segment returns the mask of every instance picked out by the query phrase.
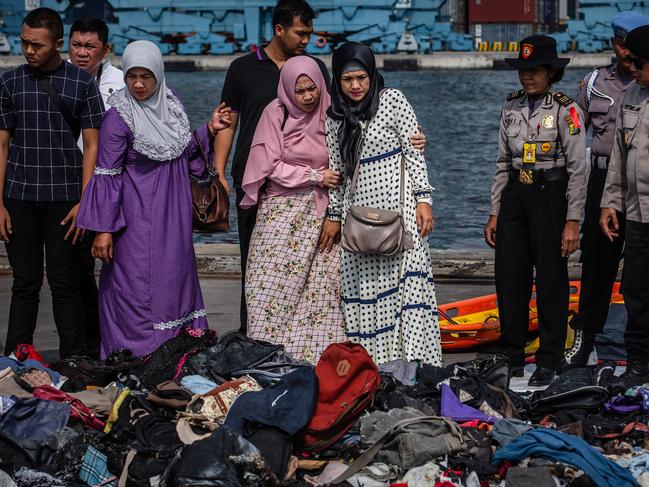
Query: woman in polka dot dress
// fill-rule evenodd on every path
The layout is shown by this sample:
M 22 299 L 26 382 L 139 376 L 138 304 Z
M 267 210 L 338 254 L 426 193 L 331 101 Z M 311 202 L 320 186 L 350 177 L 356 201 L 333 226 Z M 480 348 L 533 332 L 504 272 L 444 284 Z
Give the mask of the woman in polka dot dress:
M 376 71 L 374 56 L 369 48 L 359 43 L 349 42 L 340 47 L 333 55 L 332 105 L 328 112 L 326 131 L 330 168 L 345 174 L 345 184 L 329 191 L 330 200 L 321 237 L 321 244 L 329 244 L 338 238 L 345 219 L 350 181 L 360 151 L 360 172 L 351 204 L 399 211 L 400 164 L 403 156 L 405 167 L 405 175 L 403 216 L 406 229 L 413 235 L 414 247 L 395 256 L 365 255 L 343 252 L 342 265 L 342 296 L 347 338 L 363 345 L 378 364 L 400 358 L 441 366 L 441 346 L 431 262 L 426 236 L 433 229 L 432 193 L 423 156 L 412 145 L 410 137 L 418 131 L 418 123 L 412 107 L 401 92 L 395 89 L 383 89 L 383 77 Z

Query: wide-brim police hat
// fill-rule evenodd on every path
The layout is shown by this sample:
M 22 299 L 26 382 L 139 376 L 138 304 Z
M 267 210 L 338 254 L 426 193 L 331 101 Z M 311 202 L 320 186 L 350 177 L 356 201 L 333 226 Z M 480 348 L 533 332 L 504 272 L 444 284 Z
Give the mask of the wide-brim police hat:
M 521 40 L 518 58 L 506 58 L 505 61 L 508 65 L 516 69 L 530 69 L 536 67 L 545 65 L 556 68 L 564 68 L 570 62 L 570 58 L 559 58 L 557 54 L 556 43 L 555 39 L 551 37 L 543 35 L 533 35 Z

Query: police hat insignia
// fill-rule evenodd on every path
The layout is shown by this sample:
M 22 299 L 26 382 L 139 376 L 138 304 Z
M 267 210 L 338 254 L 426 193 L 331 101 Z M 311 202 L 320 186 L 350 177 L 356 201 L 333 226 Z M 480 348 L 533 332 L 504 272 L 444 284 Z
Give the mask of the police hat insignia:
M 523 59 L 527 59 L 531 56 L 533 52 L 534 46 L 530 44 L 523 44 L 521 51 L 521 56 Z

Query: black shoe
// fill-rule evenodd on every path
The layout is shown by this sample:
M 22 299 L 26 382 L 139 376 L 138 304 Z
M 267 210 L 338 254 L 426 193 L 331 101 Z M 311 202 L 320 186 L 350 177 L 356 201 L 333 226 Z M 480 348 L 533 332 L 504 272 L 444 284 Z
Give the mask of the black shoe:
M 512 366 L 509 371 L 510 377 L 523 377 L 524 375 L 524 367 L 522 366 Z
M 586 332 L 583 330 L 574 330 L 574 339 L 572 347 L 566 352 L 559 367 L 560 373 L 564 372 L 573 368 L 584 367 L 587 365 L 590 355 L 594 348 L 595 334 Z
M 630 357 L 626 369 L 625 373 L 619 376 L 626 388 L 637 386 L 649 382 L 649 366 L 646 359 L 641 359 L 638 357 Z
M 554 378 L 555 374 L 555 370 L 549 368 L 537 367 L 537 368 L 530 378 L 528 385 L 533 387 L 546 386 L 551 384 Z

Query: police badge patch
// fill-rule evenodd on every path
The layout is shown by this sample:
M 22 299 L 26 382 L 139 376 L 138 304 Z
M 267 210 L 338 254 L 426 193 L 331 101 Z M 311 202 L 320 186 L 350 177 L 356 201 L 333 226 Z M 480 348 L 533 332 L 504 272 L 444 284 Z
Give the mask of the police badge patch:
M 543 128 L 545 128 L 549 129 L 554 127 L 554 117 L 551 115 L 547 115 L 543 117 L 541 124 Z

